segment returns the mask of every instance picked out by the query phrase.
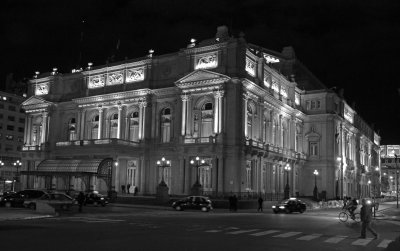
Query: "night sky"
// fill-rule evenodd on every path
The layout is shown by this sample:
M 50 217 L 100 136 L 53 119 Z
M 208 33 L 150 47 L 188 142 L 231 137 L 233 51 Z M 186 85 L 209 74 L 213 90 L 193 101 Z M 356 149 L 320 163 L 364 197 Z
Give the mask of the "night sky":
M 400 144 L 400 134 L 396 123 L 400 123 L 400 100 L 398 90 L 400 86 L 398 74 L 400 50 L 400 2 L 380 0 L 365 1 L 291 0 L 249 0 L 245 1 L 225 0 L 192 0 L 182 1 L 178 0 L 164 1 L 160 0 L 130 1 L 84 1 L 40 1 L 4 0 L 0 9 L 1 27 L 0 33 L 1 65 L 0 75 L 1 81 L 0 88 L 4 88 L 7 74 L 13 73 L 14 80 L 18 82 L 25 78 L 31 78 L 35 71 L 48 72 L 57 67 L 61 73 L 67 73 L 78 66 L 85 67 L 88 62 L 93 62 L 95 66 L 105 64 L 107 60 L 114 61 L 145 56 L 150 48 L 155 50 L 154 55 L 174 52 L 186 47 L 191 37 L 200 40 L 215 37 L 217 26 L 228 25 L 231 35 L 237 37 L 240 32 L 244 32 L 247 42 L 280 52 L 284 46 L 293 46 L 298 59 L 328 87 L 336 86 L 336 90 L 344 88 L 344 97 L 349 105 L 355 104 L 356 111 L 382 136 L 382 144 Z

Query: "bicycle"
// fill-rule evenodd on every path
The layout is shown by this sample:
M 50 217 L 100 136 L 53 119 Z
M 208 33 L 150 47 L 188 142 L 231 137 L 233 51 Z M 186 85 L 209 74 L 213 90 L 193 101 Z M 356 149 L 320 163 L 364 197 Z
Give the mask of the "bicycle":
M 352 216 L 348 210 L 341 210 L 343 211 L 339 213 L 338 217 L 341 222 L 345 222 L 350 218 L 354 221 L 358 223 L 359 222 L 361 221 L 360 213 L 353 213 L 353 215 Z

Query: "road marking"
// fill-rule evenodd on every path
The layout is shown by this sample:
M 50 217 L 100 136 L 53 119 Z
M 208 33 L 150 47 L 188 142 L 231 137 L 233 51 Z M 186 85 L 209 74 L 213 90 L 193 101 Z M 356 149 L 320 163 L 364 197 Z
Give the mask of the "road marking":
M 114 219 L 96 218 L 80 217 L 76 217 L 72 218 L 71 216 L 70 220 L 73 221 L 84 222 L 91 223 L 108 222 L 113 223 L 126 221 L 124 220 Z
M 231 232 L 226 233 L 228 234 L 238 234 L 251 232 L 260 230 L 258 229 L 253 229 L 249 230 L 242 230 Z
M 296 239 L 299 240 L 303 240 L 307 241 L 312 240 L 318 238 L 322 236 L 322 234 L 313 234 L 309 235 L 303 236 L 299 238 Z
M 392 240 L 385 239 L 376 247 L 381 248 L 387 248 L 390 243 L 394 241 Z
M 325 242 L 330 243 L 337 243 L 345 239 L 346 238 L 348 237 L 346 236 L 334 236 L 336 237 L 332 237 L 326 240 L 325 241 Z
M 223 230 L 208 230 L 204 232 L 213 233 L 220 232 Z
M 351 245 L 365 246 L 373 240 L 372 238 L 367 238 L 363 239 L 362 238 L 358 239 L 350 244 L 353 244 Z
M 255 236 L 261 236 L 270 234 L 275 233 L 280 231 L 276 230 L 267 230 L 269 231 L 265 231 L 257 233 L 250 234 L 250 235 Z
M 289 232 L 282 234 L 273 236 L 273 237 L 284 238 L 291 237 L 302 233 L 300 232 Z

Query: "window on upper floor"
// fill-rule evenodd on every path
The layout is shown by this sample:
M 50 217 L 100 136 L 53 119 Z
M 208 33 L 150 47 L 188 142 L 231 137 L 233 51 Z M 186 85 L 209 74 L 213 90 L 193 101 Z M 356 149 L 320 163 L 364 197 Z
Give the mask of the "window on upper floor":
M 13 116 L 8 116 L 8 121 L 13 121 L 11 122 L 15 121 L 15 117 Z
M 135 142 L 139 141 L 139 115 L 138 111 L 133 111 L 129 116 L 129 140 L 131 141 L 135 141 Z
M 25 123 L 25 118 L 19 118 L 19 123 Z
M 310 156 L 318 156 L 318 143 L 316 142 L 309 142 L 309 152 Z
M 76 120 L 75 118 L 71 118 L 68 123 L 68 136 L 70 141 L 74 141 L 77 140 L 76 124 Z
M 0 109 L 4 109 L 4 104 L 2 103 L 0 103 Z
M 98 136 L 99 124 L 99 115 L 97 115 L 93 117 L 91 121 L 91 139 L 98 139 L 99 135 Z
M 160 117 L 161 124 L 161 129 L 160 127 L 161 134 L 160 132 L 161 138 L 161 142 L 163 143 L 170 142 L 171 134 L 171 109 L 169 108 L 164 108 L 161 112 L 161 119 Z
M 7 130 L 12 131 L 14 131 L 14 126 L 12 125 L 7 125 Z
M 212 135 L 213 133 L 213 104 L 210 102 L 204 104 L 201 110 L 201 124 L 200 133 L 201 137 L 208 137 Z
M 110 120 L 110 133 L 109 138 L 118 138 L 118 113 L 115 113 L 111 115 Z
M 23 133 L 24 132 L 24 128 L 22 127 L 18 127 L 18 132 Z
M 12 105 L 9 105 L 8 108 L 9 111 L 16 111 L 16 107 Z
M 306 103 L 306 109 L 309 110 L 319 110 L 321 107 L 321 101 L 319 100 L 307 100 Z

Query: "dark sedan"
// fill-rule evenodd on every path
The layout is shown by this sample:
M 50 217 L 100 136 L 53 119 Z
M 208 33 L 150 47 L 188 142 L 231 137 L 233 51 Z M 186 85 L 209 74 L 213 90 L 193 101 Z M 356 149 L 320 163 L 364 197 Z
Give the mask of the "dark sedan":
M 94 192 L 87 193 L 85 199 L 84 205 L 88 204 L 92 204 L 96 206 L 98 205 L 105 206 L 109 203 L 109 200 L 107 196 L 101 194 L 96 191 L 92 191 Z
M 16 193 L 12 193 L 3 197 L 2 202 L 6 207 L 23 207 L 24 200 L 29 199 L 33 199 L 38 198 L 45 194 L 45 191 L 32 189 L 25 189 L 27 190 L 23 190 Z
M 191 209 L 200 210 L 204 212 L 209 212 L 212 208 L 212 204 L 211 199 L 210 201 L 208 197 L 202 196 L 190 196 L 174 202 L 173 202 L 172 206 L 175 210 L 180 211 L 187 209 Z
M 279 203 L 279 204 L 271 206 L 274 213 L 283 212 L 288 213 L 297 212 L 302 213 L 306 211 L 306 204 L 300 200 L 296 198 L 289 198 L 291 199 L 284 200 Z

